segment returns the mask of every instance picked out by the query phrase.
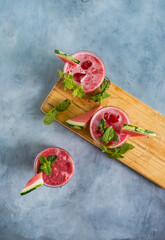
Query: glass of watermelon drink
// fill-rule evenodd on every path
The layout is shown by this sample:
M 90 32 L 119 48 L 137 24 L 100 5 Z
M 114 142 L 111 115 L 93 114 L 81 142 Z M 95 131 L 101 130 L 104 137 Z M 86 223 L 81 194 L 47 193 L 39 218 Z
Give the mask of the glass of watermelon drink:
M 103 81 L 105 77 L 105 66 L 103 60 L 96 54 L 90 51 L 84 51 L 79 51 L 71 55 L 73 57 L 79 60 L 80 62 L 79 64 L 75 64 L 70 62 L 65 63 L 63 72 L 64 71 L 65 73 L 69 73 L 74 76 L 74 81 L 79 85 L 83 85 L 83 89 L 85 93 L 90 93 L 97 89 L 101 84 Z
M 110 107 L 105 107 L 97 111 L 93 116 L 90 123 L 90 133 L 93 139 L 99 144 L 98 140 L 97 139 L 102 137 L 103 135 L 103 134 L 98 128 L 101 122 L 102 117 L 106 122 L 106 127 L 108 127 L 112 126 L 115 132 L 116 131 L 117 132 L 119 139 L 115 145 L 111 147 L 114 148 L 119 147 L 127 141 L 129 137 L 129 135 L 121 132 L 124 123 L 125 124 L 130 124 L 130 122 L 129 118 L 125 112 L 121 109 L 113 106 L 108 106 Z M 106 143 L 106 146 L 109 146 L 115 143 L 117 141 L 109 141 L 107 145 Z M 101 143 L 105 145 L 104 141 L 103 143 L 102 141 Z
M 55 188 L 60 187 L 64 185 L 68 182 L 70 181 L 74 172 L 74 164 L 72 159 L 69 153 L 63 149 L 62 148 L 54 147 L 52 148 L 48 148 L 39 153 L 35 159 L 34 164 L 34 168 L 35 174 L 40 165 L 40 156 L 43 155 L 47 158 L 52 155 L 56 155 L 57 157 L 55 163 L 51 166 L 52 170 L 50 177 L 43 172 L 43 177 L 44 185 L 48 187 L 52 187 Z

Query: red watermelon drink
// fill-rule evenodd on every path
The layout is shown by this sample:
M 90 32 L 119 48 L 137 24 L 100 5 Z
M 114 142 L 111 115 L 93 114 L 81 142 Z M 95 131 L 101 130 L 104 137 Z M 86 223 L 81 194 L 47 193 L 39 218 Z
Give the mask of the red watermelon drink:
M 74 170 L 74 164 L 72 159 L 69 153 L 64 150 L 64 149 L 55 147 L 57 148 L 49 148 L 44 150 L 38 154 L 34 162 L 34 171 L 36 172 L 40 165 L 40 156 L 42 155 L 46 157 L 47 158 L 52 155 L 56 155 L 57 156 L 57 160 L 55 161 L 51 167 L 52 168 L 51 175 L 46 175 L 43 171 L 43 177 L 44 185 L 50 187 L 60 187 L 64 185 L 68 182 L 69 182 L 72 177 Z
M 83 85 L 83 89 L 85 93 L 89 93 L 94 91 L 95 90 L 100 86 L 104 79 L 105 75 L 105 66 L 103 60 L 96 54 L 92 52 L 88 51 L 79 51 L 75 53 L 71 56 L 79 60 L 81 62 L 78 64 L 76 64 L 69 62 L 64 65 L 64 71 L 65 73 L 69 73 L 74 76 L 74 81 L 79 85 Z
M 112 148 L 115 148 L 120 146 L 126 142 L 129 136 L 128 134 L 122 133 L 121 132 L 124 123 L 125 124 L 130 124 L 130 121 L 127 115 L 122 109 L 115 107 L 111 106 L 113 107 L 105 107 L 96 112 L 92 118 L 90 124 L 90 133 L 93 139 L 98 143 L 99 143 L 97 139 L 100 138 L 102 138 L 103 134 L 98 128 L 102 119 L 104 119 L 106 122 L 106 127 L 108 127 L 112 126 L 115 132 L 117 132 L 119 138 L 116 145 L 112 146 Z M 109 146 L 117 142 L 115 141 L 109 141 L 107 145 L 106 143 L 106 146 Z M 101 143 L 104 144 L 104 142 Z

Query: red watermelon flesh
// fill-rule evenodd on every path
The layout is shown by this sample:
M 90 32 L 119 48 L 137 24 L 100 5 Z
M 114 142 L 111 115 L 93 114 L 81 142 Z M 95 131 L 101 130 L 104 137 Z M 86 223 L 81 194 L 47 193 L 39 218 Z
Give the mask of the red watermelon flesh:
M 136 132 L 123 129 L 122 128 L 121 133 L 127 134 L 131 137 L 142 137 L 147 136 L 147 135 L 140 133 Z
M 72 61 L 61 56 L 57 55 L 63 62 L 73 64 L 71 65 L 77 66 L 77 63 L 75 63 Z
M 31 185 L 37 181 L 41 178 L 42 178 L 42 173 L 43 172 L 39 173 L 34 176 L 29 180 L 25 186 L 26 187 L 30 186 Z
M 43 180 L 42 175 L 44 173 L 40 172 L 42 173 L 39 173 L 32 177 L 27 183 L 24 188 L 21 192 L 21 193 L 19 194 L 24 195 L 34 190 L 40 186 L 44 185 L 43 184 Z
M 70 126 L 74 128 L 81 129 L 82 129 L 86 128 L 89 124 L 92 117 L 98 110 L 102 108 L 102 105 L 99 106 L 87 112 L 77 116 L 71 119 L 69 119 L 65 122 Z

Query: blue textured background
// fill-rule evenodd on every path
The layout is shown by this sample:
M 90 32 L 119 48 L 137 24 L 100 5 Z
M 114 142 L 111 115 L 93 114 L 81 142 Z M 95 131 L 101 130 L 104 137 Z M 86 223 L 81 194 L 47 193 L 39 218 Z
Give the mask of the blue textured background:
M 86 49 L 96 52 L 102 57 L 106 65 L 107 75 L 116 84 L 163 114 L 165 114 L 165 20 L 165 0 L 117 0 L 45 0 L 41 1 L 33 0 L 0 0 L 0 129 L 0 240 L 131 240 L 165 240 L 165 191 L 139 175 L 116 160 L 110 160 L 95 147 L 57 123 L 47 126 L 43 124 L 43 115 L 40 110 L 40 106 L 58 78 L 56 68 L 63 68 L 63 63 L 52 53 L 55 48 L 71 53 L 79 50 Z M 33 174 L 33 162 L 36 155 L 45 148 L 52 146 L 64 147 L 73 157 L 75 164 L 75 173 L 71 181 L 61 189 L 54 189 L 43 187 L 23 197 L 19 195 L 21 189 Z

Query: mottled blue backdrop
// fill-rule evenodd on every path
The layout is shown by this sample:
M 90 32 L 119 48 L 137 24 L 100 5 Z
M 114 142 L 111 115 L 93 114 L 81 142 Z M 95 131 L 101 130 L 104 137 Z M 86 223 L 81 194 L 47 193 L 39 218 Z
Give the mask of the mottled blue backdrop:
M 102 57 L 106 66 L 106 75 L 116 84 L 163 114 L 165 113 L 165 0 L 160 0 L 76 0 L 0 0 L 0 129 L 0 240 L 165 240 L 165 191 L 139 175 L 116 160 L 110 160 L 98 149 L 57 123 L 44 127 L 43 120 L 44 115 L 40 110 L 40 106 L 58 78 L 56 68 L 63 68 L 63 63 L 52 53 L 55 48 L 71 53 L 84 49 L 94 51 Z M 65 186 L 60 189 L 54 189 L 42 187 L 22 198 L 18 193 L 33 174 L 33 162 L 36 155 L 45 148 L 51 146 L 57 146 L 65 148 L 73 157 L 75 164 L 75 173 L 71 181 Z

